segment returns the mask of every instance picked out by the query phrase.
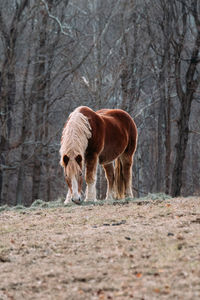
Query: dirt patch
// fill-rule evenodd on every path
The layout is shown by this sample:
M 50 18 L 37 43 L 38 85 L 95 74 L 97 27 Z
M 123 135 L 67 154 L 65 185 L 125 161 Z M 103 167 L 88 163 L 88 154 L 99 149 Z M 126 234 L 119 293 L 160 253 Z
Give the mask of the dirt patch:
M 16 210 L 5 210 L 0 213 L 0 299 L 98 299 L 200 299 L 200 198 L 196 197 L 159 200 L 160 199 L 150 199 L 110 204 L 78 206 L 37 208 Z

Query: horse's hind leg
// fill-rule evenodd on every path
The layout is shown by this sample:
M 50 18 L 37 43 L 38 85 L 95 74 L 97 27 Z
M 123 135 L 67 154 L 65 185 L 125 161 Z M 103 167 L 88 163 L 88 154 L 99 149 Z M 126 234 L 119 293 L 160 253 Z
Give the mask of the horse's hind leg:
M 98 158 L 96 154 L 95 154 L 86 159 L 86 171 L 85 178 L 87 186 L 86 189 L 86 196 L 85 201 L 96 201 L 96 180 L 97 166 Z
M 128 153 L 124 153 L 121 155 L 122 167 L 123 176 L 125 188 L 125 197 L 129 198 L 133 198 L 132 187 L 132 171 L 133 159 L 133 155 L 127 154 Z
M 103 166 L 105 173 L 107 181 L 107 187 L 106 200 L 112 200 L 114 195 L 113 196 L 114 190 L 113 192 L 114 184 L 114 168 L 113 163 L 108 163 L 110 164 L 103 165 Z

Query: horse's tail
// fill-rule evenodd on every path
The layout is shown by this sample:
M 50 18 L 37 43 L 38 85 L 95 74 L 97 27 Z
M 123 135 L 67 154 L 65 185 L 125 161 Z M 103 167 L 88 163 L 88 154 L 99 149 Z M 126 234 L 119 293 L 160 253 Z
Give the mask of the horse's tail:
M 114 184 L 115 190 L 115 198 L 117 199 L 121 199 L 125 198 L 125 182 L 123 172 L 123 168 L 122 163 L 120 159 L 120 157 L 118 157 L 115 161 L 115 174 L 114 176 L 115 180 Z

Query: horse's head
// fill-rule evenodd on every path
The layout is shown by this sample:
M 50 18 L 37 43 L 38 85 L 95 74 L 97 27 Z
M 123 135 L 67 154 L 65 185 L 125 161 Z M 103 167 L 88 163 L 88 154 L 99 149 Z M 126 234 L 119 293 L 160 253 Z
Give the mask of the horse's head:
M 82 176 L 83 160 L 82 156 L 79 154 L 75 156 L 70 156 L 64 155 L 63 158 L 63 162 L 65 179 L 67 183 L 71 193 L 71 200 L 77 204 L 80 204 L 82 201 L 81 196 L 82 184 L 83 180 Z

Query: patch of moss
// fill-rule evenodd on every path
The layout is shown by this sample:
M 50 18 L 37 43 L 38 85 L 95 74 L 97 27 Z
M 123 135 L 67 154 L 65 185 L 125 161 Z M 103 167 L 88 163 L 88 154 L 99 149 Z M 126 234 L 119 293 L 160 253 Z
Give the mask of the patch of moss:
M 32 203 L 31 207 L 47 207 L 48 206 L 47 202 L 46 202 L 42 200 L 38 199 L 36 200 Z
M 12 208 L 13 209 L 18 210 L 22 210 L 26 208 L 22 205 L 18 205 Z
M 165 194 L 166 193 L 157 193 L 153 194 L 149 193 L 145 198 L 153 200 L 166 200 L 171 198 L 170 196 Z
M 48 207 L 51 208 L 63 207 L 64 205 L 63 201 L 61 200 L 63 199 L 59 199 L 55 201 L 46 202 L 48 203 Z
M 0 212 L 2 212 L 10 209 L 8 205 L 2 205 L 4 206 L 0 206 Z

